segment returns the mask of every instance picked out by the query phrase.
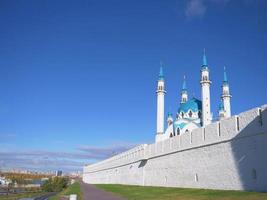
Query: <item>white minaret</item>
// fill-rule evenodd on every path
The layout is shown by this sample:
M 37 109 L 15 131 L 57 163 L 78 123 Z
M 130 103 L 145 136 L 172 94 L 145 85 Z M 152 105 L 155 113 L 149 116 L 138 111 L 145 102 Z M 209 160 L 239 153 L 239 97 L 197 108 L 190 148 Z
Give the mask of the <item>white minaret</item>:
M 222 88 L 222 95 L 221 97 L 223 104 L 225 112 L 225 117 L 227 118 L 231 116 L 231 109 L 230 100 L 232 96 L 230 95 L 229 86 L 229 85 L 226 72 L 225 67 L 224 68 L 224 78 Z
M 161 139 L 161 137 L 164 133 L 164 97 L 166 93 L 164 86 L 164 80 L 163 69 L 161 65 L 160 70 L 158 82 L 157 89 L 156 94 L 157 92 L 157 126 L 156 141 L 160 141 Z
M 181 99 L 180 103 L 184 103 L 188 101 L 188 96 L 186 84 L 186 79 L 184 75 L 184 77 L 183 84 L 181 94 Z
M 206 55 L 205 54 L 205 50 L 204 48 L 203 61 L 203 62 L 201 70 L 201 80 L 200 82 L 202 90 L 202 126 L 205 126 L 211 123 L 212 117 L 211 118 L 210 103 L 210 88 L 211 82 L 209 78 L 209 72 Z

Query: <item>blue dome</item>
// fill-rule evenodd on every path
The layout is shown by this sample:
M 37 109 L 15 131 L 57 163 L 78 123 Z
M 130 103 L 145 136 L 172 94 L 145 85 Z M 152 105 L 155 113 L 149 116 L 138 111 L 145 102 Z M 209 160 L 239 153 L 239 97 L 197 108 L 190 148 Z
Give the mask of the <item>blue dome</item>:
M 180 108 L 178 110 L 179 114 L 181 112 L 187 113 L 190 110 L 192 110 L 192 112 L 197 112 L 202 110 L 202 102 L 199 100 L 195 98 L 191 98 L 193 99 L 186 101 L 188 102 L 182 103 L 180 104 Z

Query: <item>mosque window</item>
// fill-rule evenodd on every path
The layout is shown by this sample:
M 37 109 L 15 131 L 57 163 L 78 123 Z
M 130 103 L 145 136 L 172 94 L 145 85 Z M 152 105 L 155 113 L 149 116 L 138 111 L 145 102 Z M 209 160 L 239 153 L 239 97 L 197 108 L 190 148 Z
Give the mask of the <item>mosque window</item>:
M 193 114 L 191 110 L 189 112 L 189 117 L 191 118 Z
M 177 131 L 177 135 L 180 135 L 180 129 L 178 127 Z
M 171 132 L 170 137 L 173 137 L 173 134 Z
M 181 113 L 182 117 L 183 119 L 184 117 L 184 112 Z

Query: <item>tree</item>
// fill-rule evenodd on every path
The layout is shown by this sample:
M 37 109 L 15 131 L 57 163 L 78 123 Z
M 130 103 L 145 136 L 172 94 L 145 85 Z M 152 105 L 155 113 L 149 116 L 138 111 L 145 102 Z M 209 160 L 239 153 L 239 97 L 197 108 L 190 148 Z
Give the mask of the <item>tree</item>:
M 62 190 L 67 187 L 68 183 L 68 178 L 66 177 L 55 177 L 53 178 L 48 178 L 50 179 L 46 181 L 42 186 L 42 190 L 48 192 L 58 192 Z

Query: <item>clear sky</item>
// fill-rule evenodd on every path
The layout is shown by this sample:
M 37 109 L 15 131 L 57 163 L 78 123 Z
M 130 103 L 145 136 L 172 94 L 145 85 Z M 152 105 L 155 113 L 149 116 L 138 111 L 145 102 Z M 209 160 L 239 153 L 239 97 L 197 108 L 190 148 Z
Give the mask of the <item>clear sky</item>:
M 220 98 L 224 64 L 226 66 L 232 95 L 232 113 L 236 114 L 267 102 L 267 1 L 263 0 L 138 0 L 99 0 L 89 1 L 75 0 L 71 1 L 51 0 L 0 0 L 0 142 L 0 168 L 24 168 L 52 170 L 57 169 L 69 170 L 80 169 L 83 164 L 97 161 L 137 144 L 153 142 L 156 129 L 156 83 L 161 60 L 165 63 L 164 70 L 167 94 L 165 108 L 175 114 L 179 106 L 183 75 L 186 75 L 189 94 L 200 98 L 200 87 L 199 83 L 203 49 L 205 47 L 212 81 L 211 92 L 211 109 L 216 117 Z

